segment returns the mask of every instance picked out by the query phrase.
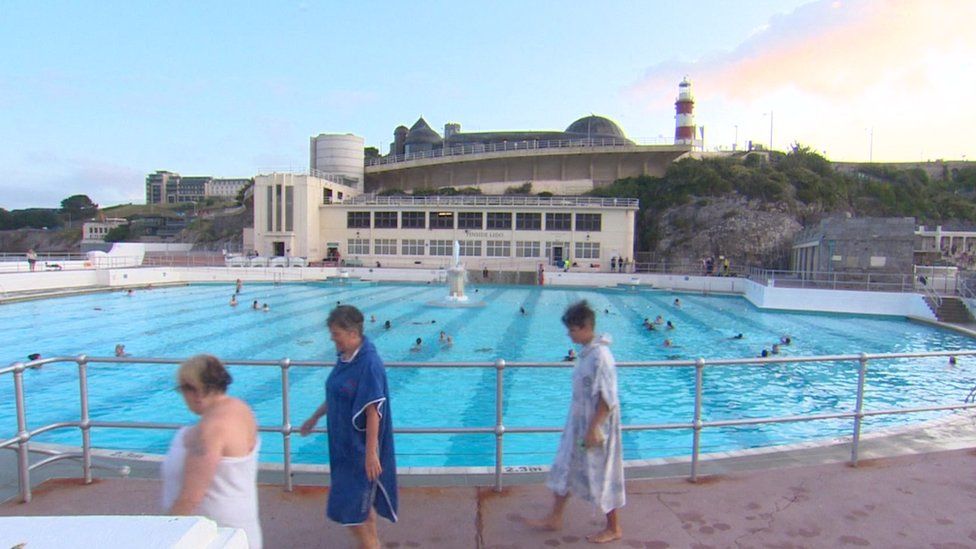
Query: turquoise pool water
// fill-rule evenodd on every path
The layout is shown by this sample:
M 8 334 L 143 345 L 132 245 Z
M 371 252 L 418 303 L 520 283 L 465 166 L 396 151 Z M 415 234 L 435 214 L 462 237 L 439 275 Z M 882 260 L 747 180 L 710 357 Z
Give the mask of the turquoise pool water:
M 675 294 L 664 291 L 469 285 L 471 298 L 485 301 L 485 307 L 462 309 L 428 307 L 447 293 L 442 285 L 346 283 L 246 284 L 235 309 L 227 305 L 234 285 L 207 284 L 123 293 L 102 293 L 0 306 L 0 359 L 6 365 L 30 354 L 111 356 L 117 342 L 134 356 L 183 357 L 206 351 L 228 359 L 334 360 L 334 350 L 323 321 L 338 301 L 358 306 L 367 316 L 366 331 L 386 361 L 559 361 L 572 346 L 559 319 L 568 303 L 587 298 L 598 312 L 598 329 L 614 336 L 613 350 L 618 361 L 753 357 L 788 333 L 794 342 L 781 350 L 787 356 L 963 349 L 974 346 L 967 337 L 902 320 L 863 316 L 761 312 L 742 298 Z M 706 420 L 848 411 L 853 407 L 857 365 L 804 363 L 770 366 L 720 367 L 705 370 L 704 414 Z M 395 424 L 399 427 L 491 426 L 494 419 L 495 369 L 389 369 Z M 185 423 L 195 420 L 172 389 L 175 366 L 93 364 L 89 378 L 92 418 Z M 964 358 L 952 369 L 941 358 L 872 362 L 868 371 L 867 409 L 960 402 L 972 387 L 973 360 Z M 624 424 L 688 422 L 692 416 L 695 371 L 689 368 L 622 369 L 618 372 Z M 570 369 L 512 369 L 506 370 L 505 423 L 509 426 L 562 426 L 570 392 Z M 490 465 L 494 456 L 493 435 L 397 435 L 398 462 L 403 466 Z M 702 451 L 723 451 L 847 435 L 850 421 L 822 421 L 704 431 Z M 73 365 L 51 366 L 25 373 L 30 427 L 78 417 L 77 373 Z M 252 404 L 263 425 L 282 421 L 279 370 L 236 367 L 230 392 Z M 688 431 L 625 432 L 625 459 L 688 455 L 692 438 Z M 296 426 L 321 402 L 328 369 L 291 370 L 291 414 Z M 168 432 L 95 429 L 92 442 L 98 447 L 163 453 L 172 434 Z M 505 436 L 506 464 L 543 464 L 552 461 L 558 434 Z M 7 375 L 0 380 L 0 437 L 12 436 L 16 429 L 12 383 Z M 296 462 L 326 462 L 324 435 L 292 439 Z M 866 429 L 932 418 L 931 414 L 867 419 Z M 262 460 L 281 461 L 281 436 L 266 434 Z M 640 324 L 659 315 L 673 322 L 677 329 L 648 332 Z M 40 436 L 41 441 L 77 444 L 81 438 L 74 430 Z M 437 342 L 441 329 L 453 337 L 454 345 L 446 349 Z M 253 300 L 271 304 L 269 313 L 250 309 Z M 422 352 L 409 351 L 417 336 L 424 340 Z M 674 347 L 663 347 L 665 337 L 674 340 Z

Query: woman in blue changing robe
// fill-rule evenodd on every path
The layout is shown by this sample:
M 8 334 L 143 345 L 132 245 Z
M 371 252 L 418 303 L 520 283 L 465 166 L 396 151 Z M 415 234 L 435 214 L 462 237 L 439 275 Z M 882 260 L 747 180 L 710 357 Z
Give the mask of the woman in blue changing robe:
M 363 334 L 364 317 L 356 307 L 341 304 L 330 313 L 326 323 L 338 353 L 337 363 L 326 381 L 326 399 L 302 425 L 300 431 L 302 436 L 308 435 L 323 416 L 327 417 L 331 481 L 326 515 L 332 520 L 349 527 L 359 546 L 365 548 L 380 547 L 376 529 L 376 513 L 396 523 L 398 503 L 392 421 L 387 380 L 384 365 L 374 346 Z

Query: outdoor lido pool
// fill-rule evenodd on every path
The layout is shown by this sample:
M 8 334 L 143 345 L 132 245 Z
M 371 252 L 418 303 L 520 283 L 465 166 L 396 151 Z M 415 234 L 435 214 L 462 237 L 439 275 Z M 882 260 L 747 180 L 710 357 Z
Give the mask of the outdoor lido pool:
M 10 304 L 0 307 L 0 353 L 4 364 L 26 360 L 27 354 L 111 356 L 118 342 L 133 356 L 183 358 L 206 351 L 225 359 L 278 359 L 334 361 L 335 352 L 324 321 L 337 302 L 358 306 L 367 317 L 365 330 L 386 362 L 545 362 L 559 362 L 572 346 L 559 319 L 567 304 L 586 298 L 597 312 L 597 331 L 612 334 L 617 361 L 755 357 L 788 333 L 793 340 L 780 354 L 790 356 L 954 350 L 974 347 L 971 340 L 961 335 L 904 320 L 867 316 L 762 312 L 742 298 L 627 289 L 549 288 L 468 284 L 468 295 L 484 307 L 448 308 L 429 306 L 446 295 L 444 285 L 346 283 L 245 284 L 237 307 L 228 306 L 234 284 L 211 284 L 95 294 Z M 703 420 L 842 412 L 853 410 L 857 378 L 855 362 L 714 367 L 704 370 Z M 389 368 L 393 421 L 397 428 L 494 426 L 495 368 Z M 195 420 L 173 388 L 175 365 L 95 363 L 88 366 L 91 415 L 94 420 L 191 423 Z M 962 402 L 973 383 L 973 358 L 962 358 L 951 368 L 944 357 L 869 362 L 865 409 L 876 409 Z M 689 423 L 692 419 L 695 369 L 687 368 L 623 368 L 618 371 L 623 424 Z M 507 427 L 561 427 L 569 404 L 570 368 L 509 368 L 505 370 L 504 422 Z M 400 466 L 481 466 L 494 464 L 493 434 L 398 434 L 395 441 Z M 729 451 L 849 435 L 851 420 L 832 420 L 704 430 L 702 452 Z M 70 362 L 25 372 L 29 427 L 79 419 L 77 368 Z M 249 402 L 263 426 L 281 423 L 280 368 L 231 367 L 235 381 L 228 392 Z M 691 430 L 624 432 L 624 455 L 627 460 L 689 455 Z M 290 369 L 291 422 L 297 427 L 321 401 L 328 369 Z M 171 437 L 171 431 L 93 429 L 93 446 L 163 454 Z M 559 434 L 506 434 L 505 465 L 547 465 L 554 455 Z M 303 438 L 292 436 L 295 463 L 327 463 L 324 434 Z M 17 433 L 12 377 L 0 378 L 0 437 Z M 938 417 L 932 413 L 864 418 L 866 431 Z M 276 433 L 263 434 L 262 461 L 282 462 L 282 436 Z M 35 441 L 80 445 L 77 428 L 39 435 Z M 677 327 L 649 332 L 641 323 L 660 315 Z M 253 299 L 271 306 L 268 312 L 251 310 Z M 438 341 L 442 329 L 454 339 L 447 348 Z M 424 341 L 421 352 L 409 351 L 417 337 Z

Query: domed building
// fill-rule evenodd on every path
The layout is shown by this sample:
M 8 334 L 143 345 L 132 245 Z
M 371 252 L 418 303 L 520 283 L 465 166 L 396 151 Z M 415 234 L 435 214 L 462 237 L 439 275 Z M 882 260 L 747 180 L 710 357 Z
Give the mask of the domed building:
M 443 135 L 435 131 L 422 116 L 407 130 L 405 126 L 396 127 L 388 155 L 368 159 L 365 167 L 366 193 L 392 189 L 409 190 L 448 187 L 460 188 L 475 187 L 485 194 L 501 194 L 512 187 L 529 187 L 535 193 L 546 191 L 555 194 L 579 194 L 621 178 L 643 175 L 662 175 L 672 161 L 691 150 L 689 145 L 639 145 L 629 139 L 618 124 L 606 117 L 591 114 L 575 120 L 562 131 L 527 131 L 515 130 L 476 132 L 462 132 L 460 123 L 445 123 Z

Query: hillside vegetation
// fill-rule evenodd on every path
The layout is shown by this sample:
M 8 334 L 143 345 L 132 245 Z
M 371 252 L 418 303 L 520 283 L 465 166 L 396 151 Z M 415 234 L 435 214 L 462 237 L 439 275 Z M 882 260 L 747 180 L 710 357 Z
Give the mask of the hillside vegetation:
M 781 262 L 792 238 L 802 226 L 816 223 L 826 215 L 845 214 L 856 216 L 913 216 L 921 224 L 949 224 L 976 225 L 976 207 L 972 201 L 976 190 L 976 169 L 945 170 L 939 180 L 931 180 L 923 169 L 898 169 L 883 165 L 865 165 L 848 174 L 837 171 L 827 159 L 806 147 L 797 144 L 789 153 L 750 153 L 744 156 L 702 159 L 683 159 L 671 165 L 663 178 L 645 176 L 620 180 L 590 192 L 594 196 L 637 198 L 641 201 L 636 230 L 639 251 L 648 253 L 651 260 L 695 260 L 710 255 L 725 255 L 745 261 Z

